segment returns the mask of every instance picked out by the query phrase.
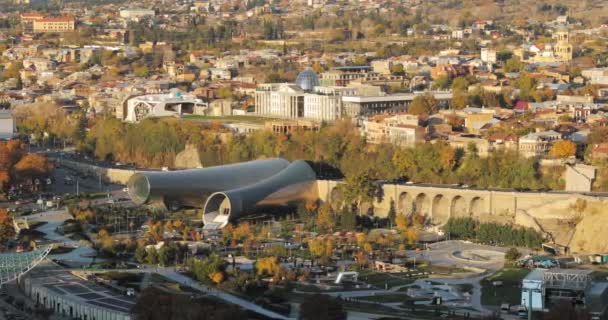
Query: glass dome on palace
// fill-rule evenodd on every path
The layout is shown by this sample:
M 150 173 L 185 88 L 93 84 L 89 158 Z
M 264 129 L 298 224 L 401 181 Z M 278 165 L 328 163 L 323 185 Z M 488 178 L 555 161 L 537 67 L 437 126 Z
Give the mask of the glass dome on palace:
M 307 68 L 301 72 L 297 77 L 296 80 L 296 84 L 303 90 L 307 91 L 311 91 L 315 88 L 314 87 L 319 85 L 319 78 L 317 74 L 311 69 Z

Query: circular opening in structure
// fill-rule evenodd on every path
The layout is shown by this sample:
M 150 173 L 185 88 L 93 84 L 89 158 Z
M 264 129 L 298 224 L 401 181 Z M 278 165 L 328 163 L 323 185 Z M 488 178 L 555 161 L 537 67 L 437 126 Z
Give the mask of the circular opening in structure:
M 227 225 L 229 220 L 231 208 L 229 199 L 226 194 L 222 193 L 215 193 L 208 198 L 203 211 L 203 221 L 205 225 L 205 228 L 211 229 L 215 229 L 222 228 Z
M 149 196 L 150 192 L 150 185 L 148 180 L 146 176 L 142 174 L 134 174 L 129 180 L 127 184 L 127 191 L 130 197 L 134 203 L 139 204 L 143 204 L 148 201 Z

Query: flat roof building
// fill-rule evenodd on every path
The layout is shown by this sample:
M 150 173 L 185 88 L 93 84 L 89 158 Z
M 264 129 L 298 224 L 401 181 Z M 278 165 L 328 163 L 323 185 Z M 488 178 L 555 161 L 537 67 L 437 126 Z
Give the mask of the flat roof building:
M 48 18 L 38 19 L 33 21 L 33 32 L 49 33 L 50 32 L 69 32 L 75 30 L 75 19 L 72 17 L 46 17 Z
M 30 273 L 23 280 L 25 294 L 31 298 L 34 302 L 55 313 L 71 319 L 90 320 L 131 320 L 131 310 L 135 304 L 135 299 L 92 282 L 84 280 L 68 272 L 60 270 L 52 270 L 41 268 Z

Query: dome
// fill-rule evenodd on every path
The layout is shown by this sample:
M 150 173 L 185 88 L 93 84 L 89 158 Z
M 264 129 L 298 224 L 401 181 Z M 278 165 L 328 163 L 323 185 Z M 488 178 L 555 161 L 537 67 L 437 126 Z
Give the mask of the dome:
M 319 85 L 319 80 L 318 76 L 312 69 L 308 68 L 304 70 L 297 76 L 296 80 L 296 84 L 302 89 L 306 91 L 311 91 L 315 88 L 314 87 Z

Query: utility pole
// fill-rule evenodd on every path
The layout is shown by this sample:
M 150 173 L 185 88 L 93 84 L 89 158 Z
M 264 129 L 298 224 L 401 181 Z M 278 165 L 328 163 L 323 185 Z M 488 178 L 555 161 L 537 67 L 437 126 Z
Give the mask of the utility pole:
M 76 194 L 78 198 L 79 195 L 79 181 L 77 177 L 76 179 Z

